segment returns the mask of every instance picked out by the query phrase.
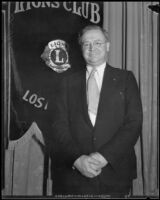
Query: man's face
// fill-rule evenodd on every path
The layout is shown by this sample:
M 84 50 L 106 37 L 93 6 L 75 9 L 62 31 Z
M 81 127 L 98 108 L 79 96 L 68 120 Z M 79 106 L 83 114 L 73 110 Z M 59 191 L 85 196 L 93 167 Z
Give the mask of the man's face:
M 87 64 L 88 64 L 94 67 L 97 66 L 101 65 L 102 63 L 106 62 L 107 58 L 107 42 L 105 37 L 101 31 L 99 30 L 88 30 L 87 33 L 86 31 L 82 37 L 82 50 L 83 56 Z

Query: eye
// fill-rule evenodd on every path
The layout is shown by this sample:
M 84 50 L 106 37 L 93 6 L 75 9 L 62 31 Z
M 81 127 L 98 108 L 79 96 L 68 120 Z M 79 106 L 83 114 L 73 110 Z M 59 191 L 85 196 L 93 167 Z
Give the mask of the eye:
M 83 47 L 88 48 L 90 45 L 90 43 L 86 42 L 87 43 L 83 43 Z
M 98 41 L 96 43 L 95 41 L 95 46 L 100 47 L 103 43 Z

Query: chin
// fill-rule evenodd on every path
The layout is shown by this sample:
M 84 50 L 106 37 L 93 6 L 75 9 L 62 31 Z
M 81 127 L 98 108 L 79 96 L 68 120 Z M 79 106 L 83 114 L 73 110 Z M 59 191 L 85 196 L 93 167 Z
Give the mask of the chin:
M 91 63 L 98 63 L 97 59 L 89 59 L 87 60 Z
M 91 62 L 90 61 L 89 65 L 94 66 L 98 66 L 100 64 Z

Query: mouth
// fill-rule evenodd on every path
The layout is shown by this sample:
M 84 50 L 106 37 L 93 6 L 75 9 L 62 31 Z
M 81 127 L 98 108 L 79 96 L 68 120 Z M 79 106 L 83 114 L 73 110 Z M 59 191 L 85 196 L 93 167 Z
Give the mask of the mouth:
M 89 52 L 88 55 L 89 57 L 93 57 L 97 56 L 97 53 L 91 52 Z

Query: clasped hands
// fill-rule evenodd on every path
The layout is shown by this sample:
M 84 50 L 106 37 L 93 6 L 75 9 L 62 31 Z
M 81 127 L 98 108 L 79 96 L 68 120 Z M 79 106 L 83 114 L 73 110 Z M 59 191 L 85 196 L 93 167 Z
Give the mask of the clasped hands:
M 89 155 L 83 155 L 78 158 L 74 163 L 74 167 L 76 167 L 78 171 L 79 170 L 81 174 L 87 177 L 92 178 L 97 176 L 101 173 L 102 169 L 102 168 L 106 166 L 108 162 L 107 161 L 100 153 L 96 152 L 94 153 L 93 153 Z

